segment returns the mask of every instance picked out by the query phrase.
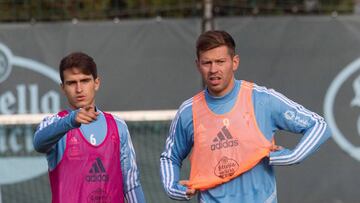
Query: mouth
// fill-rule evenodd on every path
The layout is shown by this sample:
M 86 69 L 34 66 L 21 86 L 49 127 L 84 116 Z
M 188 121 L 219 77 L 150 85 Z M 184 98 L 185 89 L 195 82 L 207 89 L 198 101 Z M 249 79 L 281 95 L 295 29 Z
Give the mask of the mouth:
M 78 101 L 84 101 L 86 97 L 84 96 L 77 96 L 76 99 Z
M 209 84 L 214 86 L 219 84 L 221 81 L 221 77 L 217 76 L 211 76 L 210 78 L 209 76 L 208 82 L 209 80 Z

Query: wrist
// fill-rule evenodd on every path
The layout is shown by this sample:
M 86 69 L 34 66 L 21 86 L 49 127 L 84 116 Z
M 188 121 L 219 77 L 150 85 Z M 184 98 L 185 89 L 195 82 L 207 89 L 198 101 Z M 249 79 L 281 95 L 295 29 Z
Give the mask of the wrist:
M 81 126 L 81 123 L 80 123 L 76 121 L 76 117 L 79 111 L 79 109 L 72 111 L 69 116 L 70 121 L 72 129 L 73 128 L 77 128 Z

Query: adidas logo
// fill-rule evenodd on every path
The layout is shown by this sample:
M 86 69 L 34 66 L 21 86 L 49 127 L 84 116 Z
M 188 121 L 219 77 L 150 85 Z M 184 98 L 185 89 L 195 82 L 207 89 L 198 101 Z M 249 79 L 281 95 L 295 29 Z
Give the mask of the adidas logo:
M 70 140 L 70 144 L 74 145 L 79 143 L 78 139 L 76 137 L 72 137 Z
M 89 182 L 106 182 L 109 180 L 109 176 L 106 172 L 102 162 L 100 158 L 96 158 L 96 160 L 92 165 L 91 169 L 89 171 L 89 175 L 86 176 L 86 181 Z
M 223 148 L 233 147 L 238 146 L 238 140 L 234 140 L 233 137 L 230 132 L 227 128 L 226 126 L 223 126 L 221 130 L 219 131 L 217 135 L 213 140 L 213 143 L 215 143 L 211 145 L 211 149 L 212 151 L 217 150 L 219 150 Z

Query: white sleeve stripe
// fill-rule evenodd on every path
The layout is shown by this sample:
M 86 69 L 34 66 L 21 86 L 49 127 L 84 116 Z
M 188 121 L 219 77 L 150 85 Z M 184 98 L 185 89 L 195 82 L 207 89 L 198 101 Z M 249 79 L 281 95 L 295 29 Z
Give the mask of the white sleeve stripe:
M 190 98 L 181 105 L 171 125 L 169 132 L 169 136 L 166 141 L 166 149 L 169 149 L 169 151 L 162 154 L 165 156 L 170 157 L 171 155 L 171 148 L 173 144 L 174 140 L 174 137 L 173 139 L 176 130 L 176 126 L 179 118 L 182 112 L 186 109 L 191 106 L 193 102 L 193 98 Z
M 125 121 L 117 116 L 113 115 L 113 118 L 117 121 L 118 121 L 124 125 L 127 126 Z
M 304 149 L 304 151 L 302 153 L 297 156 L 299 157 L 294 157 L 293 159 L 289 161 L 289 164 L 291 164 L 295 163 L 299 161 L 305 157 L 306 157 L 306 156 L 316 145 L 320 140 L 325 131 L 326 127 L 325 126 L 327 125 L 323 125 L 320 135 L 321 136 L 317 136 L 317 140 L 310 146 L 306 149 Z
M 279 93 L 272 89 L 273 90 L 269 90 L 275 94 L 273 95 L 277 95 L 280 97 L 278 98 L 283 98 L 283 100 L 289 102 L 294 107 L 298 109 L 299 111 L 304 112 L 305 115 L 310 115 L 316 119 L 323 120 L 324 120 L 324 119 L 314 112 L 312 112 L 308 110 L 301 105 L 289 99 L 280 93 Z
M 255 86 L 255 89 L 258 91 L 265 92 L 274 96 L 290 106 L 293 107 L 299 111 L 296 112 L 300 112 L 309 117 L 316 122 L 315 126 L 312 130 L 312 131 L 305 141 L 298 147 L 296 151 L 289 155 L 287 155 L 276 157 L 271 158 L 271 161 L 274 161 L 274 164 L 277 160 L 284 159 L 288 159 L 292 160 L 297 157 L 301 155 L 298 155 L 305 150 L 307 151 L 306 149 L 310 147 L 310 149 L 314 147 L 320 138 L 321 138 L 324 131 L 323 128 L 323 124 L 325 124 L 322 117 L 313 112 L 311 112 L 306 109 L 300 105 L 290 100 L 289 99 L 273 90 L 268 91 L 266 88 Z M 316 135 L 319 134 L 319 131 L 322 131 L 322 134 L 319 136 Z M 321 126 L 318 126 L 320 122 Z M 310 141 L 308 140 L 311 139 Z
M 294 108 L 297 109 L 297 112 L 300 112 L 306 116 L 308 116 L 313 120 L 316 122 L 316 126 L 320 123 L 323 123 L 323 118 L 312 112 L 310 112 L 300 105 L 290 100 L 289 99 L 273 90 L 269 91 L 265 88 L 261 88 L 257 87 L 255 88 L 259 91 L 262 91 L 272 95 L 278 98 L 285 103 Z M 308 139 L 312 138 L 312 140 L 315 139 L 311 137 L 317 137 L 316 134 L 317 133 L 313 134 L 317 128 L 318 127 L 314 127 L 312 131 L 305 141 L 298 147 L 298 150 L 289 155 L 280 156 L 278 157 L 274 157 L 270 160 L 287 159 L 297 155 L 298 151 L 303 149 L 303 148 L 307 141 L 308 143 Z
M 289 106 L 293 108 L 297 109 L 297 112 L 311 117 L 315 116 L 308 112 L 300 105 L 292 101 L 274 90 L 269 90 L 264 87 L 255 86 L 255 88 L 254 89 L 260 92 L 264 92 L 275 97 Z
M 127 136 L 128 144 L 130 152 L 130 169 L 127 174 L 127 178 L 126 182 L 128 187 L 128 190 L 132 190 L 137 185 L 136 182 L 138 179 L 137 169 L 136 160 L 136 156 L 134 148 L 132 143 L 131 140 L 130 134 L 128 128 L 127 130 Z M 126 122 L 118 117 L 117 116 L 113 116 L 115 120 L 126 126 L 127 126 Z
M 192 98 L 190 98 L 190 99 L 184 102 L 179 109 L 179 110 L 176 115 L 174 119 L 174 122 L 172 122 L 171 126 L 169 131 L 170 135 L 167 140 L 166 143 L 166 149 L 170 149 L 173 141 L 173 137 L 175 132 L 176 127 L 179 117 L 183 111 L 185 109 L 190 106 L 192 102 Z
M 277 92 L 273 90 L 269 90 L 263 87 L 255 86 L 254 85 L 254 89 L 260 92 L 264 92 L 268 94 L 272 95 L 280 100 L 289 106 L 294 108 L 297 109 L 297 112 L 302 114 L 306 116 L 308 116 L 313 120 L 314 120 L 313 118 L 317 119 L 321 117 L 318 115 L 305 109 L 305 108 L 298 104 L 294 102 Z
M 128 188 L 127 189 L 128 191 L 132 189 L 134 185 L 133 180 L 133 174 L 134 172 L 132 167 L 128 172 L 127 176 L 127 180 L 126 180 Z
M 320 140 L 324 134 L 326 127 L 326 123 L 322 122 L 320 127 L 318 128 L 316 134 L 315 132 L 311 142 L 307 143 L 307 145 L 300 149 L 300 148 L 295 152 L 290 155 L 288 155 L 288 159 L 287 161 L 287 156 L 275 157 L 272 159 L 271 160 L 272 163 L 287 163 L 292 164 L 290 163 L 295 163 L 300 160 L 308 154 L 316 145 Z M 281 160 L 281 159 L 285 159 L 286 160 Z
M 131 197 L 131 193 L 130 195 L 131 192 L 127 192 L 129 193 L 126 193 L 125 197 L 127 201 L 127 203 L 132 203 Z
M 172 172 L 172 169 L 168 169 L 171 168 L 171 164 L 167 163 L 168 161 L 171 162 L 170 160 L 162 159 L 161 160 L 161 168 L 162 174 L 164 178 L 165 183 L 163 182 L 166 188 L 164 189 L 168 191 L 168 193 L 172 198 L 180 200 L 183 200 L 186 196 L 185 192 L 181 191 L 182 190 L 177 190 L 170 186 L 170 185 L 173 181 L 172 175 L 168 176 L 169 170 Z
M 176 130 L 176 127 L 180 116 L 183 111 L 188 108 L 191 107 L 194 98 L 190 98 L 190 99 L 184 102 L 180 107 L 170 127 L 169 134 L 169 135 L 166 141 L 166 146 L 165 150 L 162 154 L 162 158 L 160 159 L 161 167 L 161 172 L 163 179 L 163 184 L 165 188 L 165 189 L 171 198 L 175 199 L 180 200 L 188 199 L 186 195 L 186 191 L 179 190 L 174 188 L 173 186 L 174 180 L 174 171 L 172 167 L 173 165 L 171 160 L 170 159 L 172 152 L 172 148 L 174 144 L 174 138 Z
M 271 160 L 285 159 L 289 159 L 290 158 L 299 152 L 302 148 L 306 148 L 306 146 L 310 144 L 315 138 L 316 140 L 316 136 L 315 136 L 319 128 L 319 124 L 321 123 L 316 122 L 315 126 L 313 128 L 309 134 L 306 138 L 297 148 L 294 152 L 288 155 L 281 156 L 277 157 L 273 157 Z
M 163 184 L 167 186 L 164 187 L 166 187 L 165 189 L 167 190 L 169 195 L 173 198 L 181 198 L 184 196 L 180 193 L 182 193 L 182 191 L 176 190 L 169 186 L 169 185 L 167 184 L 172 181 L 168 181 L 168 183 Z M 165 173 L 164 170 L 164 166 L 165 168 L 165 169 L 168 173 L 168 167 L 165 167 L 166 163 L 167 160 L 161 160 L 163 164 L 161 164 L 162 172 L 164 178 L 165 176 L 165 180 L 166 179 L 170 178 L 163 173 Z
M 280 97 L 278 98 L 283 98 L 284 101 L 288 101 L 293 106 L 297 108 L 303 112 L 306 114 L 304 115 L 311 115 L 315 118 L 318 119 L 323 120 L 323 118 L 319 116 L 319 115 L 314 112 L 312 112 L 308 110 L 301 105 L 289 99 L 280 93 L 276 92 L 275 90 L 271 89 L 270 91 L 274 93 L 274 95 L 278 95 Z
M 136 196 L 135 190 L 132 190 L 131 193 L 133 198 L 131 199 L 133 199 L 133 203 L 137 203 L 138 202 Z
M 130 135 L 128 129 L 127 131 L 128 141 L 129 149 L 131 154 L 130 161 L 130 169 L 128 173 L 127 180 L 127 185 L 129 186 L 128 190 L 129 190 L 133 189 L 136 185 L 136 180 L 138 179 L 137 175 L 137 171 L 136 160 L 135 162 L 136 157 L 133 146 L 131 140 Z
M 137 203 L 137 199 L 136 197 L 135 190 L 132 190 L 130 191 L 125 195 L 128 203 Z
M 41 130 L 51 124 L 58 120 L 62 119 L 62 117 L 61 117 L 56 114 L 55 115 L 49 116 L 43 119 L 44 120 L 40 123 L 39 128 L 39 130 Z
M 169 191 L 169 194 L 172 194 L 173 197 L 181 197 L 179 198 L 183 197 L 183 192 L 181 190 L 177 190 L 172 187 L 171 188 L 171 183 L 175 182 L 174 181 L 174 171 L 173 171 L 170 163 L 172 162 L 170 160 L 166 160 L 165 162 L 166 170 L 171 174 L 168 176 L 168 180 L 167 187 Z
M 321 138 L 324 134 L 326 127 L 326 123 L 322 123 L 321 127 L 317 130 L 322 132 L 318 133 L 321 136 L 315 136 L 316 140 L 311 143 L 311 144 L 309 143 L 310 146 L 308 146 L 304 148 L 299 152 L 298 153 L 295 157 L 293 157 L 288 160 L 278 160 L 272 161 L 275 159 L 270 159 L 271 163 L 277 164 L 282 163 L 292 164 L 295 163 L 305 157 L 316 145 L 320 140 Z M 279 157 L 275 157 L 273 158 L 277 158 Z
M 171 155 L 171 151 L 174 140 L 174 135 L 176 130 L 176 126 L 179 118 L 182 112 L 192 104 L 192 99 L 190 99 L 185 102 L 184 103 L 180 108 L 175 117 L 172 123 L 169 131 L 169 135 L 166 141 L 166 149 L 164 153 L 161 155 L 168 157 L 172 156 Z
M 184 198 L 186 196 L 184 192 L 180 190 L 177 190 L 171 187 L 171 185 L 174 181 L 174 172 L 171 166 L 171 163 L 167 163 L 172 161 L 168 160 L 161 160 L 161 169 L 164 179 L 165 182 L 163 183 L 168 191 L 168 192 L 172 197 L 173 198 L 180 199 L 180 200 Z M 183 111 L 185 109 L 192 105 L 192 98 L 183 103 L 175 117 L 174 120 L 171 125 L 169 132 L 169 137 L 167 138 L 166 145 L 166 149 L 162 156 L 170 157 L 172 152 L 171 152 L 172 147 L 174 143 L 174 135 L 176 130 L 176 126 L 180 115 Z

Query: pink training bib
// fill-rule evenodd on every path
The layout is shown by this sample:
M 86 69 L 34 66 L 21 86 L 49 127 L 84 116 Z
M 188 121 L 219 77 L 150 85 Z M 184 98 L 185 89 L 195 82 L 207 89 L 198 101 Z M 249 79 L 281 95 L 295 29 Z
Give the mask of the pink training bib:
M 123 183 L 123 179 L 120 162 L 120 140 L 116 123 L 111 114 L 104 113 L 107 125 L 107 133 L 103 142 L 99 146 L 94 146 L 87 141 L 78 128 L 69 131 L 67 134 L 65 151 L 62 159 L 55 169 L 49 172 L 53 203 L 124 203 Z M 69 112 L 63 111 L 57 114 L 62 117 L 66 116 Z

